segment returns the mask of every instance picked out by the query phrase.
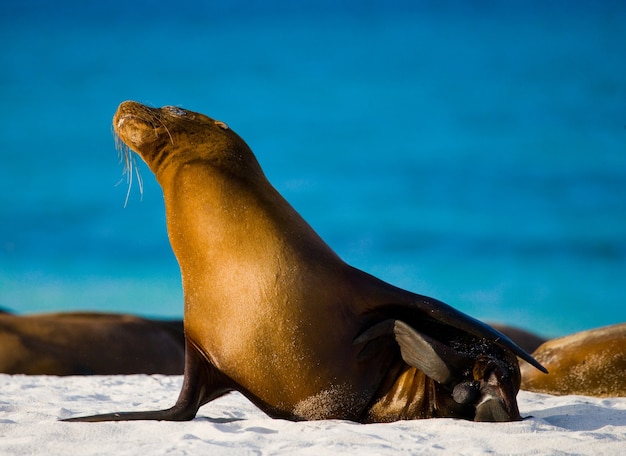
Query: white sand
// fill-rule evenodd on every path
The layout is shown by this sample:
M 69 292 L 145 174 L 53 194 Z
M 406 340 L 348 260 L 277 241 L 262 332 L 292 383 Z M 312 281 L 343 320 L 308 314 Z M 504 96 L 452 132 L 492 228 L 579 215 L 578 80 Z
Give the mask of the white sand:
M 174 403 L 183 377 L 153 376 L 53 377 L 0 375 L 0 455 L 42 454 L 51 455 L 166 455 L 201 454 L 219 455 L 274 454 L 324 455 L 329 454 L 387 455 L 410 454 L 553 454 L 626 455 L 626 398 L 602 399 L 577 396 L 560 397 L 523 392 L 518 397 L 522 415 L 534 417 L 515 423 L 477 423 L 448 419 L 415 420 L 385 424 L 361 425 L 345 421 L 292 422 L 268 418 L 239 394 L 231 394 L 203 407 L 194 421 L 177 423 L 163 422 L 77 423 L 58 422 L 58 418 L 113 411 L 165 408 Z

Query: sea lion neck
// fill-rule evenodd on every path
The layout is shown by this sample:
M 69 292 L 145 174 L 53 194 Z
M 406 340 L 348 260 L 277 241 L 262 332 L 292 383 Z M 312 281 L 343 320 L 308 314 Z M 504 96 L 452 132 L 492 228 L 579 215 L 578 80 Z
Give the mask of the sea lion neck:
M 163 187 L 169 238 L 183 273 L 190 269 L 209 271 L 218 265 L 222 268 L 238 258 L 246 264 L 265 264 L 267 258 L 290 254 L 298 256 L 307 251 L 309 255 L 333 262 L 340 260 L 332 250 L 299 215 L 262 175 L 238 176 L 231 173 L 230 167 L 216 166 L 203 160 L 194 160 L 167 170 L 167 182 Z M 216 262 L 215 252 L 229 251 L 227 258 L 218 252 Z

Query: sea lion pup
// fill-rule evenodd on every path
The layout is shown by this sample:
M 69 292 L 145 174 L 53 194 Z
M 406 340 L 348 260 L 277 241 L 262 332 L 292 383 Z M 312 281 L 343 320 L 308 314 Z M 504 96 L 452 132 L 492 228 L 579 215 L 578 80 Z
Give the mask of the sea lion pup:
M 526 390 L 557 395 L 584 395 L 602 397 L 626 397 L 626 323 L 622 323 L 580 332 L 545 342 L 533 354 L 536 359 L 545 364 L 551 374 L 538 376 L 532 367 L 521 363 L 522 378 L 522 388 Z
M 194 418 L 199 407 L 235 389 L 240 392 L 270 416 L 294 420 L 345 419 L 360 422 L 377 422 L 443 416 L 485 421 L 520 420 L 516 399 L 520 378 L 516 355 L 543 369 L 530 355 L 490 327 L 434 299 L 401 290 L 344 263 L 268 182 L 250 148 L 227 125 L 201 114 L 174 107 L 150 108 L 134 102 L 123 102 L 114 116 L 113 125 L 118 137 L 147 163 L 163 189 L 169 238 L 181 270 L 184 294 L 184 321 L 186 341 L 186 360 L 183 387 L 176 404 L 168 410 L 118 413 L 74 419 L 80 421 L 153 419 L 158 420 L 188 420 Z
M 68 312 L 60 313 L 20 315 L 0 314 L 0 372 L 10 374 L 45 375 L 103 375 L 126 374 L 164 374 L 173 375 L 182 373 L 184 365 L 184 336 L 181 322 L 172 321 L 150 320 L 130 315 L 87 312 Z

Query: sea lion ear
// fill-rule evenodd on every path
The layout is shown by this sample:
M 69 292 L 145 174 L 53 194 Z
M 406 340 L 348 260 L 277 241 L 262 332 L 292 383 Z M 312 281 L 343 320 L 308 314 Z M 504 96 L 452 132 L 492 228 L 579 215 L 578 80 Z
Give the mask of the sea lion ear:
M 409 325 L 401 320 L 389 319 L 381 322 L 369 328 L 354 340 L 354 344 L 368 343 L 362 352 L 367 352 L 369 343 L 384 336 L 393 335 L 399 347 L 403 360 L 408 364 L 422 371 L 429 377 L 442 384 L 448 384 L 461 375 L 464 368 L 471 364 L 470 361 L 449 347 L 424 334 L 419 332 Z

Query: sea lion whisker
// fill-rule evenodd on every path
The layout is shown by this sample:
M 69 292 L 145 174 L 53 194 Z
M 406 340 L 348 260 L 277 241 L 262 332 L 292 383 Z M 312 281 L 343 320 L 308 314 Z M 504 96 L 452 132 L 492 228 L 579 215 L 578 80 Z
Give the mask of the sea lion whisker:
M 143 180 L 141 176 L 139 167 L 137 164 L 136 157 L 133 153 L 132 158 L 132 159 L 134 166 L 135 174 L 137 178 L 137 182 L 139 187 L 140 196 L 140 200 L 142 200 L 143 194 L 143 190 L 144 186 L 143 185 Z
M 127 190 L 124 204 L 124 208 L 126 208 L 129 198 L 130 193 L 132 186 L 133 177 L 132 168 L 132 162 L 130 158 L 130 153 L 127 149 L 125 152 L 125 161 L 124 168 L 123 172 L 126 177 L 127 182 L 128 186 Z
M 123 176 L 116 185 L 120 184 L 125 175 L 128 186 L 125 198 L 124 207 L 126 207 L 128 202 L 133 182 L 133 175 L 136 175 L 140 193 L 140 200 L 143 196 L 143 181 L 138 167 L 136 161 L 136 156 L 129 146 L 124 143 L 118 135 L 114 133 L 115 146 L 118 151 L 119 160 L 123 165 Z
M 137 176 L 137 182 L 139 187 L 140 197 L 140 202 L 143 197 L 143 181 L 141 177 L 139 168 L 136 161 L 136 157 L 134 153 L 128 148 L 126 156 L 127 158 L 125 168 L 125 172 L 127 177 L 128 187 L 124 207 L 126 207 L 129 197 L 132 186 L 133 180 L 133 175 Z

